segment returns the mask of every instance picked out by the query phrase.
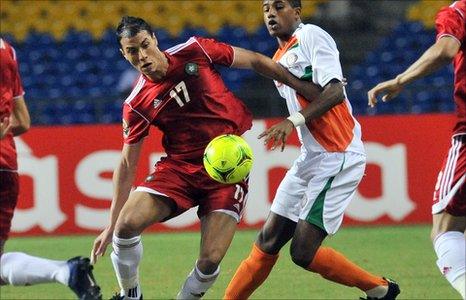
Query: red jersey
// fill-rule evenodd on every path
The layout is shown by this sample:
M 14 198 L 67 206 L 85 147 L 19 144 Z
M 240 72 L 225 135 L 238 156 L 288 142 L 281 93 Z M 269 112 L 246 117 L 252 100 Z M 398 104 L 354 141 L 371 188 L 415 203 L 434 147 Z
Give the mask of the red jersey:
M 0 118 L 2 119 L 11 115 L 14 107 L 14 103 L 15 99 L 24 95 L 24 91 L 21 82 L 14 48 L 5 41 L 0 38 Z M 0 170 L 17 170 L 17 155 L 12 133 L 10 131 L 4 138 L 0 140 Z
M 206 145 L 216 136 L 227 133 L 241 135 L 252 126 L 252 115 L 243 103 L 228 90 L 218 71 L 214 68 L 214 64 L 229 66 L 233 63 L 234 52 L 231 46 L 214 40 L 197 37 L 192 37 L 186 42 L 169 49 L 164 52 L 169 64 L 165 77 L 157 82 L 153 82 L 145 76 L 141 75 L 133 91 L 125 101 L 123 108 L 123 130 L 124 142 L 128 144 L 136 143 L 149 134 L 150 125 L 158 127 L 163 133 L 163 145 L 168 157 L 179 160 L 200 163 Z
M 459 134 L 466 134 L 466 63 L 465 59 L 466 41 L 466 0 L 461 0 L 455 2 L 451 5 L 440 10 L 436 17 L 437 39 L 447 35 L 457 39 L 461 46 L 459 51 L 453 60 L 454 70 L 454 98 L 458 120 L 454 128 L 454 135 Z

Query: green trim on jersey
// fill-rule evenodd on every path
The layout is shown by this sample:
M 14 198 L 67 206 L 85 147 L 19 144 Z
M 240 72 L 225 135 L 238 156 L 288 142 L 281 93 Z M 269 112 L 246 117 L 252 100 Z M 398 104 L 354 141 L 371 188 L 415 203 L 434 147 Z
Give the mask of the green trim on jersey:
M 310 81 L 312 81 L 313 72 L 312 67 L 312 65 L 310 65 L 306 67 L 305 66 L 304 75 L 300 77 L 301 80 Z
M 323 223 L 323 210 L 325 198 L 327 192 L 330 188 L 332 183 L 336 176 L 335 176 L 329 178 L 322 191 L 318 195 L 305 220 L 309 223 L 317 226 L 326 232 L 327 232 Z M 345 154 L 339 171 L 337 175 L 342 171 L 345 161 Z
M 290 47 L 287 51 L 288 51 L 295 48 L 299 47 L 299 42 L 297 42 L 297 43 Z

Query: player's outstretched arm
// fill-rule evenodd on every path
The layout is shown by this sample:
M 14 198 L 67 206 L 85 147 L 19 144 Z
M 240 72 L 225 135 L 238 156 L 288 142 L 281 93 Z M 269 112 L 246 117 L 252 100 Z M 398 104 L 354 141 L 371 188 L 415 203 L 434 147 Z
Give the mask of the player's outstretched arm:
M 95 239 L 91 255 L 91 262 L 94 264 L 100 256 L 104 256 L 107 245 L 111 242 L 113 233 L 119 214 L 127 200 L 134 180 L 138 162 L 143 142 L 143 140 L 135 144 L 124 144 L 120 161 L 113 174 L 113 198 L 110 210 L 110 223 L 106 229 Z
M 327 84 L 317 98 L 308 104 L 305 108 L 289 117 L 281 122 L 273 126 L 262 133 L 257 137 L 260 139 L 265 137 L 264 142 L 266 144 L 272 141 L 272 150 L 277 146 L 281 146 L 281 151 L 283 151 L 285 146 L 286 141 L 293 129 L 295 127 L 303 125 L 313 119 L 318 118 L 324 114 L 332 108 L 345 100 L 345 96 L 343 88 L 344 84 L 338 80 L 334 79 Z
M 13 112 L 11 116 L 10 124 L 11 126 L 11 130 L 14 136 L 20 135 L 28 131 L 30 127 L 30 117 L 26 103 L 24 97 L 20 96 L 14 100 L 14 105 Z
M 368 105 L 374 107 L 377 103 L 377 96 L 383 93 L 382 100 L 384 102 L 392 99 L 400 93 L 405 85 L 420 78 L 428 75 L 442 67 L 450 63 L 453 58 L 458 52 L 461 45 L 456 38 L 447 35 L 440 38 L 437 42 L 424 52 L 422 56 L 407 69 L 402 73 L 398 75 L 393 79 L 380 83 L 373 88 L 368 93 Z
M 250 69 L 264 76 L 278 81 L 294 89 L 305 98 L 310 101 L 315 100 L 321 91 L 321 87 L 311 82 L 301 80 L 294 76 L 289 72 L 285 68 L 268 57 L 259 53 L 233 46 L 235 55 L 231 67 L 245 69 Z

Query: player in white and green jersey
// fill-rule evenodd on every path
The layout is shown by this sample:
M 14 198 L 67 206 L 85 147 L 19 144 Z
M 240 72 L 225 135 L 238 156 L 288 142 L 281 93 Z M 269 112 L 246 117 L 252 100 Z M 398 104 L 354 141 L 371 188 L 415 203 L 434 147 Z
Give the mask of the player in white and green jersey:
M 326 279 L 352 287 L 356 287 L 365 292 L 367 299 L 395 299 L 400 291 L 396 283 L 382 277 L 373 275 L 351 262 L 342 254 L 331 248 L 321 246 L 322 241 L 329 235 L 335 234 L 342 223 L 344 212 L 352 198 L 364 173 L 366 161 L 365 153 L 361 138 L 360 126 L 352 115 L 352 110 L 346 95 L 338 51 L 335 43 L 331 36 L 318 26 L 302 23 L 300 18 L 301 8 L 301 0 L 264 0 L 263 7 L 264 21 L 270 34 L 278 39 L 279 47 L 273 58 L 297 77 L 308 80 L 321 89 L 320 94 L 309 102 L 291 88 L 279 82 L 275 83 L 280 94 L 286 101 L 290 115 L 287 119 L 273 126 L 258 137 L 265 137 L 265 142 L 273 142 L 273 148 L 279 145 L 283 151 L 287 137 L 295 127 L 302 145 L 301 153 L 283 179 L 278 189 L 268 217 L 257 238 L 249 257 L 242 262 L 226 290 L 224 299 L 246 299 L 264 282 L 278 258 L 279 251 L 291 239 L 290 251 L 293 262 L 305 269 L 319 274 Z

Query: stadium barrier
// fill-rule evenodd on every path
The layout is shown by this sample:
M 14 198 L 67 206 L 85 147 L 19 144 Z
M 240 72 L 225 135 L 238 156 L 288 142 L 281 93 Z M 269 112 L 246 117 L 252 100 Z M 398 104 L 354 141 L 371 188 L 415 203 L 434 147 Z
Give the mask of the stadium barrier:
M 35 127 L 17 141 L 21 189 L 19 202 L 12 225 L 12 231 L 15 236 L 94 233 L 102 230 L 107 224 L 112 193 L 111 173 L 118 161 L 122 144 L 122 128 L 117 125 L 93 125 L 95 126 Z M 347 210 L 345 224 L 365 225 L 429 223 L 431 219 L 431 201 L 438 170 L 449 146 L 451 129 L 456 118 L 451 114 L 360 117 L 368 159 L 366 174 L 360 185 L 355 197 Z M 277 119 L 255 120 L 252 130 L 244 135 L 254 151 L 255 159 L 250 181 L 250 191 L 240 228 L 256 228 L 264 222 L 276 189 L 286 170 L 299 154 L 298 139 L 294 132 L 284 152 L 270 150 L 256 137 L 265 129 L 275 123 Z M 151 172 L 153 164 L 162 156 L 161 134 L 152 129 L 152 134 L 146 141 L 141 155 L 136 184 Z M 193 230 L 200 228 L 194 209 L 185 214 L 165 223 L 152 226 L 151 231 Z

